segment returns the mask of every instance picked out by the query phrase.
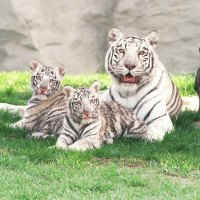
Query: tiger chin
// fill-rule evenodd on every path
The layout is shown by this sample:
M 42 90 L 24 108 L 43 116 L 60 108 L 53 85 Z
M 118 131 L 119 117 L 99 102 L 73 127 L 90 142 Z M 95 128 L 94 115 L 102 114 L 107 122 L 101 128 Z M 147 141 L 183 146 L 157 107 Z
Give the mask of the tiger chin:
M 61 81 L 65 73 L 65 67 L 61 66 L 54 68 L 47 66 L 43 65 L 37 61 L 33 61 L 30 65 L 31 75 L 31 83 L 33 94 L 24 110 L 22 119 L 15 123 L 10 125 L 10 127 L 15 128 L 24 128 L 33 131 L 28 137 L 33 138 L 39 138 L 43 139 L 53 135 L 58 132 L 61 127 L 62 129 L 62 124 L 66 111 L 66 104 L 64 98 L 64 93 L 61 87 Z
M 143 135 L 142 138 L 151 141 L 160 141 L 164 139 L 165 134 L 173 130 L 173 125 L 170 117 L 177 117 L 181 111 L 182 101 L 178 89 L 174 84 L 169 75 L 166 69 L 156 54 L 155 50 L 158 40 L 158 32 L 155 30 L 151 31 L 147 36 L 143 37 L 132 35 L 125 36 L 119 29 L 113 28 L 108 32 L 109 48 L 106 53 L 105 62 L 105 68 L 112 78 L 112 84 L 110 88 L 102 94 L 103 100 L 109 100 L 116 101 L 127 107 L 137 115 L 139 119 L 145 121 L 148 126 L 146 135 Z

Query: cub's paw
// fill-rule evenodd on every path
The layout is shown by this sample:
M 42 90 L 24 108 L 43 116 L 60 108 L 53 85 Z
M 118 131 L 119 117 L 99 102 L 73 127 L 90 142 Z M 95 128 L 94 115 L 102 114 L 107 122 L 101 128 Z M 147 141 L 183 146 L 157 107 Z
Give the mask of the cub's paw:
M 15 124 L 10 124 L 9 127 L 11 128 L 15 128 L 13 129 L 17 128 L 21 128 L 21 126 L 17 123 L 13 123 Z
M 77 144 L 75 143 L 73 144 L 68 147 L 70 150 L 77 151 L 85 151 L 89 149 L 88 146 L 81 144 Z
M 113 138 L 108 138 L 103 142 L 106 144 L 113 144 Z
M 28 138 L 33 139 L 45 139 L 50 136 L 46 133 L 42 132 L 35 132 L 27 136 Z
M 53 146 L 58 149 L 67 150 L 68 148 L 68 146 L 65 141 L 66 140 L 58 139 L 55 145 Z

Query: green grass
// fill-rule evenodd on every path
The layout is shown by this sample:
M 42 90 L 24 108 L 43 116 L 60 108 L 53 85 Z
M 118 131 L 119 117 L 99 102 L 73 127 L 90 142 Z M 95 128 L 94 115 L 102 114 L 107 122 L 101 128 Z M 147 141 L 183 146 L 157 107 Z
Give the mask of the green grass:
M 84 199 L 123 199 L 127 200 L 142 199 L 176 199 L 200 200 L 200 129 L 193 127 L 193 122 L 200 121 L 200 113 L 186 112 L 182 113 L 178 119 L 174 121 L 175 130 L 170 134 L 166 135 L 165 139 L 161 142 L 149 143 L 144 141 L 131 139 L 122 139 L 117 141 L 111 145 L 105 145 L 101 149 L 83 152 L 62 151 L 47 148 L 55 143 L 55 139 L 50 139 L 42 141 L 32 140 L 26 139 L 27 131 L 9 128 L 8 124 L 19 120 L 19 115 L 1 111 L 0 112 L 0 199 L 26 200 L 27 199 L 66 199 L 75 200 Z M 29 73 L 11 72 L 13 73 L 0 73 L 0 102 L 7 102 L 17 104 L 26 104 L 26 102 L 31 95 L 31 91 L 29 86 L 30 78 Z M 63 84 L 69 84 L 75 87 L 82 86 L 87 86 L 94 80 L 100 80 L 102 84 L 102 89 L 106 89 L 111 82 L 109 76 L 102 74 L 86 76 L 82 75 L 78 76 L 68 76 L 63 80 Z M 194 75 L 177 76 L 177 75 L 172 77 L 178 86 L 182 95 L 194 95 L 193 85 Z

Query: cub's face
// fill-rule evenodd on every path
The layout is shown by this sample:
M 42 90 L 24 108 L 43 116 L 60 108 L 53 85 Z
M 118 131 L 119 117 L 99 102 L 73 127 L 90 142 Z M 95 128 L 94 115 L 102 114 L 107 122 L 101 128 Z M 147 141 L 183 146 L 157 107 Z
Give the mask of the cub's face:
M 80 121 L 83 119 L 87 120 L 92 119 L 97 119 L 99 115 L 100 104 L 99 93 L 99 89 L 100 87 L 98 82 L 96 81 L 88 88 L 80 88 L 76 89 L 76 90 L 68 86 L 64 87 L 64 90 L 69 101 L 69 106 L 70 112 L 73 118 L 74 118 L 78 121 Z
M 60 90 L 61 85 L 61 81 L 64 75 L 64 67 L 62 66 L 55 68 L 44 66 L 39 63 L 40 62 L 35 61 L 33 62 L 32 62 L 30 66 L 32 74 L 31 79 L 31 85 L 33 90 L 36 95 L 40 95 L 49 96 L 53 94 L 57 91 Z
M 113 28 L 109 33 L 110 48 L 108 49 L 105 61 L 105 65 L 106 69 L 112 76 L 116 81 L 122 84 L 130 85 L 139 83 L 143 75 L 147 75 L 151 72 L 153 65 L 154 59 L 153 61 L 154 49 L 158 40 L 158 35 L 156 31 L 153 31 L 147 35 L 144 39 L 136 36 L 125 36 L 117 29 Z

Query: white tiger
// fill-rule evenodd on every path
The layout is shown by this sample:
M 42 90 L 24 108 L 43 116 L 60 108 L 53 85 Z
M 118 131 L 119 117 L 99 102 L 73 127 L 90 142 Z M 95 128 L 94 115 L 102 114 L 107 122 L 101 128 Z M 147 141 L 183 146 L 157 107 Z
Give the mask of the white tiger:
M 110 45 L 105 58 L 105 68 L 112 78 L 112 84 L 110 88 L 102 94 L 103 99 L 117 101 L 132 110 L 137 116 L 141 120 L 145 121 L 148 125 L 147 132 L 142 138 L 151 141 L 163 140 L 165 133 L 169 132 L 173 130 L 173 125 L 170 117 L 176 116 L 181 112 L 182 101 L 177 88 L 170 78 L 166 69 L 159 59 L 154 49 L 156 46 L 158 39 L 158 34 L 155 30 L 151 32 L 144 38 L 136 36 L 124 36 L 122 32 L 118 29 L 114 28 L 109 31 L 108 37 Z
M 22 119 L 15 123 L 10 125 L 10 126 L 14 128 L 18 127 L 33 131 L 30 135 L 31 138 L 46 138 L 58 132 L 62 128 L 64 117 L 66 113 L 66 103 L 65 98 L 64 100 L 65 95 L 61 87 L 61 81 L 64 76 L 65 72 L 65 66 L 60 66 L 56 68 L 53 68 L 49 66 L 45 66 L 41 64 L 37 61 L 33 61 L 30 65 L 31 73 L 31 84 L 33 92 L 32 96 L 29 101 L 26 107 L 24 107 Z M 11 108 L 14 105 L 8 105 L 7 109 Z
M 83 151 L 89 149 L 100 148 L 104 143 L 111 144 L 116 139 L 123 137 L 139 137 L 145 133 L 147 129 L 147 125 L 143 122 L 138 119 L 130 110 L 120 104 L 116 102 L 110 101 L 102 101 L 99 94 L 100 84 L 98 81 L 94 81 L 89 88 L 81 88 L 75 89 L 69 86 L 64 87 L 63 90 L 65 93 L 67 111 L 64 120 L 62 129 L 60 129 L 58 139 L 55 146 L 56 148 L 76 150 L 81 150 Z

